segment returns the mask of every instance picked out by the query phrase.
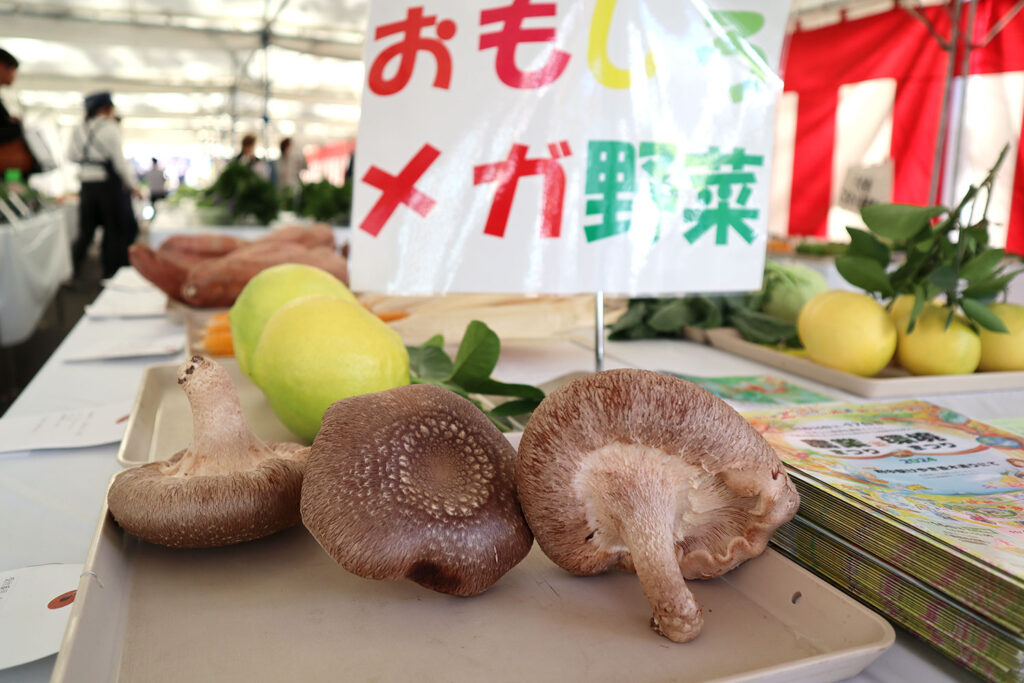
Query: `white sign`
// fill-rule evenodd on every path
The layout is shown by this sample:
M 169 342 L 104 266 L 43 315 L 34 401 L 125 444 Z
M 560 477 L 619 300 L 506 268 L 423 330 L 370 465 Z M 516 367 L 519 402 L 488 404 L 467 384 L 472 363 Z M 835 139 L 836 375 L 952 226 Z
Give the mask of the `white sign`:
M 405 294 L 444 292 L 525 292 L 570 293 L 600 290 L 618 294 L 752 290 L 760 287 L 764 260 L 775 101 L 782 83 L 776 74 L 788 11 L 787 2 L 652 0 L 643 3 L 600 0 L 543 2 L 535 0 L 423 0 L 421 4 L 391 1 L 371 2 L 365 54 L 367 72 L 356 157 L 351 277 L 355 289 Z

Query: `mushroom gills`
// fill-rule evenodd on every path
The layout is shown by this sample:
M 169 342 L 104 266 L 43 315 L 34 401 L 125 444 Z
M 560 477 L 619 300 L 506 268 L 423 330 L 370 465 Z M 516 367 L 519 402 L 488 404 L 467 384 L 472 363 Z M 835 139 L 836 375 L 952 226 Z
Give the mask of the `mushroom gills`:
M 713 556 L 729 556 L 729 540 L 742 532 L 745 520 L 758 498 L 738 497 L 714 475 L 680 457 L 655 448 L 634 444 L 611 443 L 586 454 L 575 480 L 576 495 L 583 501 L 594 544 L 602 551 L 618 557 L 618 568 L 636 572 L 654 613 L 651 624 L 655 631 L 677 642 L 686 642 L 698 636 L 703 620 L 700 609 L 685 582 L 680 560 L 685 553 L 701 549 Z

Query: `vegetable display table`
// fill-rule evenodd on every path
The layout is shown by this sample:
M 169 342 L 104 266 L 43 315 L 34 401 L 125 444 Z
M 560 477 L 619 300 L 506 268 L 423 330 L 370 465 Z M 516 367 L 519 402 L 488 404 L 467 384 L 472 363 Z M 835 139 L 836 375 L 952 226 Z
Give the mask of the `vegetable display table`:
M 117 445 L 0 455 L 0 518 L 5 520 L 0 533 L 0 570 L 53 562 L 82 563 L 89 551 L 110 477 L 122 468 L 116 459 Z M 84 317 L 8 411 L 9 417 L 22 417 L 45 412 L 86 408 L 118 402 L 132 403 L 147 365 L 184 359 L 184 355 L 73 363 L 66 360 L 81 350 L 115 338 L 129 345 L 134 340 L 185 331 L 181 325 L 163 317 L 131 319 L 100 319 Z M 716 349 L 680 341 L 658 340 L 607 344 L 606 367 L 639 367 L 705 375 L 764 374 L 765 367 Z M 541 383 L 566 373 L 593 369 L 593 351 L 583 342 L 506 344 L 494 376 L 508 382 Z M 905 634 L 897 631 L 897 644 L 853 680 L 863 683 L 883 681 L 975 681 L 971 675 Z M 989 393 L 944 395 L 933 400 L 979 420 L 1016 416 L 1024 402 L 1024 390 Z M 0 683 L 48 681 L 56 657 L 51 657 L 0 672 Z M 837 390 L 794 377 L 786 378 L 837 398 L 850 398 Z M 116 290 L 105 290 L 101 298 L 121 296 Z M 409 599 L 414 599 L 416 586 L 409 586 Z M 579 678 L 588 677 L 581 669 Z

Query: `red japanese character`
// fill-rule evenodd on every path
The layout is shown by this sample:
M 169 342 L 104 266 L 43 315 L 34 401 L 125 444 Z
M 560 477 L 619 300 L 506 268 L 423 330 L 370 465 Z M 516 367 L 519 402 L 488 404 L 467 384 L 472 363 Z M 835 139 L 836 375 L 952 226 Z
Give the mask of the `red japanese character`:
M 474 166 L 474 185 L 497 181 L 498 185 L 488 217 L 484 233 L 498 237 L 504 236 L 519 177 L 544 174 L 541 236 L 559 238 L 560 232 L 565 180 L 564 172 L 557 160 L 572 153 L 566 140 L 557 144 L 549 144 L 550 158 L 526 159 L 527 145 L 514 144 L 506 161 Z
M 555 49 L 541 68 L 530 72 L 522 72 L 515 63 L 515 52 L 518 44 L 528 42 L 554 42 L 555 30 L 550 28 L 525 29 L 522 25 L 524 19 L 545 16 L 553 16 L 557 13 L 555 3 L 532 4 L 532 0 L 513 0 L 511 5 L 481 11 L 481 25 L 503 22 L 505 27 L 492 33 L 480 35 L 479 50 L 497 47 L 496 70 L 502 82 L 511 87 L 523 89 L 536 88 L 550 83 L 557 79 L 565 69 L 570 57 L 568 53 Z
M 447 18 L 438 22 L 436 28 L 438 39 L 421 36 L 421 31 L 435 23 L 437 16 L 424 16 L 424 7 L 409 7 L 405 20 L 376 27 L 375 40 L 394 34 L 406 34 L 400 42 L 383 50 L 374 61 L 369 72 L 368 87 L 377 95 L 390 95 L 398 92 L 407 85 L 411 77 L 418 52 L 424 50 L 430 52 L 437 61 L 437 73 L 433 83 L 435 87 L 446 89 L 450 86 L 452 67 L 451 56 L 443 42 L 452 38 L 456 31 L 456 24 Z M 396 57 L 400 61 L 395 73 L 389 80 L 383 76 L 385 70 Z
M 362 179 L 367 184 L 382 190 L 382 195 L 361 223 L 359 228 L 376 237 L 399 204 L 405 204 L 422 217 L 426 217 L 436 203 L 433 199 L 417 190 L 414 184 L 436 159 L 440 155 L 440 151 L 426 143 L 397 176 L 393 176 L 375 166 L 371 166 Z

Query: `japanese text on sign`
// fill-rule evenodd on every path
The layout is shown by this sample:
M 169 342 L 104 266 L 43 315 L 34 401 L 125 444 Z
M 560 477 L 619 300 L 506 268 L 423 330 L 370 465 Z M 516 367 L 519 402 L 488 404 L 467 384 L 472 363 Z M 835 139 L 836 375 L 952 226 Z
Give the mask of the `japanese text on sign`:
M 679 3 L 673 0 L 650 1 L 644 9 L 614 0 L 593 0 L 583 3 L 506 0 L 472 8 L 454 0 L 372 3 L 366 52 L 367 82 L 357 153 L 352 283 L 358 288 L 394 292 L 475 291 L 573 292 L 600 289 L 621 293 L 757 289 L 763 263 L 771 145 L 770 125 L 779 81 L 774 74 L 788 9 L 745 2 Z

